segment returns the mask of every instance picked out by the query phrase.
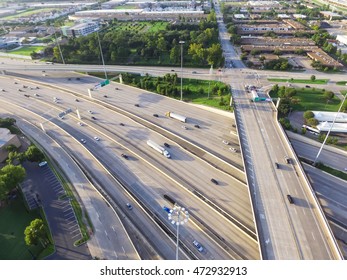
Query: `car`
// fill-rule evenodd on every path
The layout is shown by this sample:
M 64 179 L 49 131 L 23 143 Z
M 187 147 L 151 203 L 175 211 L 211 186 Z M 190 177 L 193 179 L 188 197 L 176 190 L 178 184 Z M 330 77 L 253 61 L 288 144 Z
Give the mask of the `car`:
M 129 203 L 126 204 L 126 205 L 129 210 L 132 210 L 133 208 L 131 204 Z
M 211 178 L 211 182 L 215 184 L 216 185 L 218 185 L 219 184 L 217 180 L 213 178 Z
M 343 169 L 345 170 L 343 171 L 347 171 L 347 167 Z
M 305 88 L 312 88 L 308 85 L 306 85 Z
M 81 143 L 85 144 L 86 142 L 86 140 L 82 138 L 80 141 Z
M 127 155 L 122 153 L 121 156 L 126 159 L 128 159 L 128 156 Z
M 77 77 L 76 80 L 81 80 L 81 78 L 79 77 Z
M 197 72 L 196 71 L 192 71 L 192 74 L 196 74 Z
M 194 127 L 199 128 L 201 127 L 197 124 L 195 124 Z
M 58 100 L 54 100 L 54 103 L 58 104 L 60 102 Z
M 93 111 L 89 110 L 87 111 L 91 114 L 93 114 Z
M 168 143 L 164 143 L 163 145 L 168 148 L 170 148 L 170 145 Z
M 96 136 L 93 138 L 97 141 L 100 141 L 100 138 Z
M 15 80 L 14 84 L 18 84 Z
M 107 98 L 108 96 L 107 95 L 103 95 L 103 97 Z
M 76 98 L 75 101 L 78 102 L 79 102 L 79 99 Z
M 226 145 L 229 145 L 229 142 L 225 140 L 221 141 Z
M 276 161 L 275 163 L 276 169 L 279 169 L 279 165 Z
M 204 249 L 202 245 L 198 242 L 195 240 L 193 241 L 193 245 L 197 248 L 199 252 L 202 252 Z
M 43 167 L 43 166 L 47 165 L 47 161 L 44 161 L 39 163 L 39 167 Z
M 171 213 L 172 210 L 169 208 L 165 206 L 163 206 L 163 210 L 167 212 L 167 213 Z
M 159 117 L 158 114 L 153 114 L 154 117 Z
M 79 122 L 78 123 L 79 126 L 83 126 L 83 123 Z
M 5 92 L 5 89 L 0 89 L 0 91 Z
M 69 82 L 71 79 L 72 78 L 68 78 Z
M 96 120 L 96 117 L 92 116 L 91 119 Z
M 140 107 L 139 104 L 134 104 L 135 107 Z
M 36 93 L 33 95 L 39 97 L 39 94 Z
M 117 88 L 116 86 L 115 90 L 119 90 L 118 86 Z
M 291 161 L 289 157 L 287 156 L 284 157 L 286 163 L 289 164 L 291 163 Z
M 124 123 L 120 123 L 121 126 L 124 126 Z
M 288 193 L 287 198 L 290 204 L 294 204 L 294 201 L 291 195 L 289 195 Z
M 28 98 L 30 97 L 30 95 L 26 94 L 23 95 Z
M 22 90 L 20 89 L 17 90 L 20 92 L 22 92 Z
M 181 127 L 186 130 L 187 130 L 187 127 L 184 125 Z
M 237 149 L 232 147 L 230 147 L 229 150 L 235 153 L 237 152 Z
M 25 85 L 21 86 L 24 88 L 28 88 L 29 87 Z
M 175 70 L 173 69 L 171 69 L 171 72 L 175 72 Z

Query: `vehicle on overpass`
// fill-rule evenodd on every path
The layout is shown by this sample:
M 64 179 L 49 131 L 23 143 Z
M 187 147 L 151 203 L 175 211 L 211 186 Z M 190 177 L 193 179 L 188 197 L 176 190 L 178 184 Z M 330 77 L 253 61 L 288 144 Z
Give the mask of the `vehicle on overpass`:
M 146 144 L 155 150 L 162 154 L 167 158 L 170 158 L 171 156 L 169 152 L 165 149 L 156 143 L 151 140 L 148 140 Z

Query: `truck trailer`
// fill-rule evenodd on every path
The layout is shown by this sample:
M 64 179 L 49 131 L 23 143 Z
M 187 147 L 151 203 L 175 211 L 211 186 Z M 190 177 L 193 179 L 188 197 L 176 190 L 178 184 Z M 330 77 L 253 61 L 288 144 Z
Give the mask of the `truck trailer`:
M 162 154 L 167 158 L 170 158 L 171 156 L 169 152 L 165 149 L 156 143 L 151 140 L 149 140 L 147 141 L 147 145 L 148 145 L 155 150 Z
M 167 112 L 166 115 L 167 116 L 178 120 L 182 122 L 186 123 L 187 118 L 184 116 L 171 112 Z

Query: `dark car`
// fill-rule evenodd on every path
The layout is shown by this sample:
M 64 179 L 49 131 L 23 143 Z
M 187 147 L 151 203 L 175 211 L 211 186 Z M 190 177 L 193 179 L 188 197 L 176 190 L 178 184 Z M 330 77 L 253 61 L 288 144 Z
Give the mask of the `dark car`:
M 75 101 L 78 102 L 79 102 L 79 99 L 76 98 Z
M 92 116 L 91 115 L 91 119 L 96 120 L 96 117 Z
M 195 124 L 194 127 L 199 128 L 201 127 L 197 124 Z
M 82 78 L 77 77 L 76 80 L 80 80 Z
M 289 164 L 291 163 L 291 161 L 289 157 L 287 156 L 284 157 L 286 163 Z
M 122 157 L 126 159 L 128 159 L 128 156 L 125 154 L 121 154 Z
M 279 165 L 276 161 L 275 163 L 276 169 L 279 169 Z
M 124 126 L 124 123 L 120 123 L 121 126 Z
M 211 178 L 211 182 L 217 185 L 219 184 L 218 181 L 213 178 Z
M 308 85 L 305 86 L 306 88 L 310 88 L 310 86 Z
M 154 117 L 159 117 L 158 114 L 153 114 Z
M 139 104 L 134 104 L 135 107 L 140 107 Z
M 168 143 L 164 143 L 164 146 L 168 148 L 170 148 L 170 145 Z
M 294 201 L 292 197 L 291 198 L 291 194 L 290 196 L 288 193 L 287 198 L 290 204 L 294 204 Z
M 107 98 L 108 96 L 107 95 L 103 95 L 103 97 Z
M 116 86 L 115 90 L 119 90 L 118 86 L 117 88 Z
M 126 205 L 129 210 L 132 210 L 133 208 L 131 204 L 129 203 L 126 204 Z
M 163 210 L 167 212 L 167 213 L 171 213 L 171 209 L 165 206 L 163 206 Z

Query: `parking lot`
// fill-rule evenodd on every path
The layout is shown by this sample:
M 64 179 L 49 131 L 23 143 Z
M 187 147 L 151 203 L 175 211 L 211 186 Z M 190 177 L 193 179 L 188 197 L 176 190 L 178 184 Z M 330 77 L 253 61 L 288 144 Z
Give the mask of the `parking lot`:
M 27 177 L 21 185 L 23 193 L 30 209 L 33 209 L 42 206 L 44 211 L 52 234 L 56 249 L 56 252 L 52 255 L 47 258 L 49 259 L 91 259 L 89 251 L 85 244 L 75 248 L 74 243 L 82 237 L 76 217 L 69 198 L 60 182 L 50 168 L 48 164 L 41 167 L 39 167 L 37 163 L 31 163 L 27 162 L 22 165 L 27 171 Z

